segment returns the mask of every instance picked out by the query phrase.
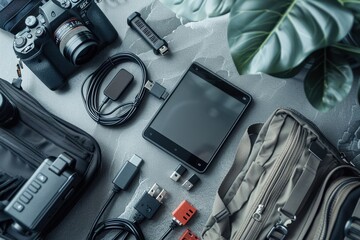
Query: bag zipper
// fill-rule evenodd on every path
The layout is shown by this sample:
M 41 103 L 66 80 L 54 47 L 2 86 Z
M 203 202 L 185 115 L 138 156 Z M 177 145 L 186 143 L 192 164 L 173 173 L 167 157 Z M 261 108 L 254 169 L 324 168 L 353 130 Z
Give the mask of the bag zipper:
M 35 103 L 32 99 L 27 96 L 27 94 L 21 93 L 18 91 L 13 91 L 18 95 L 22 95 L 20 96 L 25 97 L 30 101 L 34 103 L 34 104 L 33 108 L 38 111 L 36 111 L 30 112 L 28 108 L 22 103 L 17 101 L 15 101 L 14 97 L 10 94 L 9 93 L 7 89 L 4 89 L 4 87 L 0 85 L 0 87 L 3 91 L 7 98 L 8 98 L 12 101 L 16 102 L 16 106 L 20 109 L 24 111 L 27 115 L 36 116 L 38 120 L 41 120 L 44 124 L 49 125 L 51 125 L 42 117 L 44 116 L 39 114 L 45 111 L 40 107 L 38 107 L 38 103 Z M 73 155 L 83 159 L 85 157 L 83 156 L 79 156 L 79 152 L 89 152 L 89 150 L 84 147 L 71 137 L 66 135 L 60 130 L 58 125 L 56 121 L 55 120 L 51 126 L 52 128 L 57 135 L 62 137 L 66 140 L 67 140 L 72 144 L 65 144 L 69 146 L 67 146 L 66 150 Z M 56 137 L 51 140 L 57 145 L 62 147 L 64 146 L 57 141 L 55 142 Z M 41 126 L 37 128 L 38 132 L 43 129 Z M 46 135 L 40 133 L 41 135 L 45 137 Z M 76 145 L 77 149 L 75 147 Z
M 355 187 L 360 185 L 359 184 L 359 178 L 353 178 L 347 179 L 342 182 L 335 188 L 331 194 L 329 199 L 326 201 L 326 205 L 324 213 L 322 218 L 323 220 L 320 226 L 318 227 L 321 227 L 320 235 L 318 239 L 325 240 L 327 235 L 327 230 L 330 220 L 331 219 L 334 207 L 335 207 L 339 197 L 344 194 L 344 191 L 346 194 L 348 189 L 353 189 L 355 182 Z
M 290 146 L 289 152 L 287 152 L 291 154 L 285 154 L 288 156 L 284 156 L 285 162 L 284 166 L 281 171 L 282 173 L 284 169 L 294 169 L 303 151 L 302 147 L 305 143 L 304 132 L 302 128 L 298 128 L 299 130 L 299 136 L 295 138 Z M 279 176 L 282 181 L 275 181 L 273 188 L 266 194 L 266 198 L 263 202 L 267 202 L 268 209 L 274 209 L 279 198 L 290 178 L 293 172 L 289 171 L 285 171 L 284 174 Z M 263 221 L 258 224 L 253 225 L 254 230 L 250 230 L 251 234 L 250 238 L 251 240 L 253 235 L 258 236 L 263 228 L 263 226 L 267 221 L 271 214 L 271 211 L 268 211 L 263 214 Z M 281 161 L 284 162 L 284 160 Z
M 321 141 L 325 143 L 328 149 L 339 162 L 349 164 L 354 166 L 354 164 L 345 157 L 347 156 L 343 153 L 339 153 L 339 152 L 335 146 L 326 138 L 320 130 L 317 125 L 316 125 L 311 121 L 306 118 L 298 111 L 294 109 L 290 108 L 283 108 L 283 109 L 291 112 L 303 121 L 307 123 L 311 128 L 313 128 L 321 140 Z
M 292 168 L 297 162 L 302 151 L 299 147 L 299 142 L 295 142 L 299 138 L 301 146 L 302 146 L 305 139 L 303 130 L 299 126 L 296 121 L 287 140 L 286 146 L 284 150 L 279 158 L 276 162 L 276 166 L 272 166 L 272 172 L 268 175 L 271 176 L 268 181 L 263 188 L 264 190 L 258 198 L 259 200 L 254 203 L 252 209 L 246 218 L 245 222 L 247 223 L 242 230 L 238 231 L 234 238 L 235 239 L 241 239 L 242 235 L 246 239 L 250 239 L 252 240 L 257 237 L 261 230 L 267 219 L 270 215 L 271 211 L 266 211 L 266 209 L 272 209 L 275 205 L 278 197 L 283 190 L 284 185 L 288 182 L 288 178 L 292 175 L 290 171 L 285 172 L 286 176 L 281 177 L 284 173 L 283 169 Z M 252 236 L 247 236 L 250 232 Z M 280 178 L 282 181 L 278 181 Z

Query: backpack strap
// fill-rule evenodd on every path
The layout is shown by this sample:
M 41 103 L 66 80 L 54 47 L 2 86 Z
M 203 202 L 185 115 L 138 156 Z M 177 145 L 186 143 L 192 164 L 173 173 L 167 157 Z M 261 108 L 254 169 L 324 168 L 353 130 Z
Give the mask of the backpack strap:
M 344 240 L 359 240 L 360 238 L 360 199 L 359 199 L 354 210 L 350 219 L 346 222 L 345 229 L 345 236 Z
M 246 129 L 246 131 L 242 137 L 240 141 L 238 149 L 236 155 L 235 160 L 231 168 L 219 188 L 219 194 L 222 198 L 223 197 L 230 187 L 239 173 L 243 168 L 246 163 L 246 160 L 249 156 L 252 149 L 253 143 L 253 141 L 259 133 L 263 125 L 262 123 L 258 123 L 250 126 Z
M 289 198 L 285 204 L 281 209 L 281 211 L 292 216 L 296 216 L 296 214 L 302 202 L 305 198 L 316 176 L 317 170 L 319 166 L 321 161 L 325 158 L 327 151 L 318 143 L 315 140 L 311 145 L 309 149 L 310 153 L 309 157 L 302 173 Z
M 299 179 L 293 189 L 289 197 L 284 206 L 278 209 L 280 219 L 270 231 L 267 236 L 267 239 L 284 239 L 288 232 L 287 229 L 288 225 L 295 221 L 297 213 L 301 205 L 305 199 L 315 179 L 317 172 L 317 170 L 321 162 L 325 158 L 327 151 L 316 141 L 311 143 L 309 149 L 310 155 L 304 167 L 304 169 Z
M 258 135 L 263 125 L 262 123 L 257 123 L 259 124 L 254 124 L 248 127 L 245 132 L 240 141 L 238 149 L 232 166 L 220 186 L 216 196 L 220 201 L 214 201 L 214 205 L 213 209 L 219 209 L 219 211 L 213 216 L 216 222 L 221 222 L 225 218 L 232 214 L 234 210 L 231 206 L 226 206 L 227 203 L 225 203 L 220 199 L 223 199 L 228 190 L 231 186 L 235 179 L 243 168 L 247 161 L 246 161 L 252 149 L 253 143 L 252 139 L 255 139 Z

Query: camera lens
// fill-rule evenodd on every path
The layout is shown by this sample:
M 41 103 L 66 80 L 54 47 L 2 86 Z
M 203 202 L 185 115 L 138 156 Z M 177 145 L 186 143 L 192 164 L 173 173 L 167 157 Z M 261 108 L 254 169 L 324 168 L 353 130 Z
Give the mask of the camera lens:
M 2 94 L 0 92 L 0 126 L 8 125 L 15 121 L 17 114 L 17 110 L 15 106 Z
M 59 46 L 60 51 L 63 55 L 66 58 L 75 65 L 79 65 L 84 63 L 90 60 L 92 56 L 94 56 L 98 48 L 98 44 L 93 33 L 78 20 L 75 18 L 71 18 L 62 23 L 56 30 L 54 33 L 56 42 Z

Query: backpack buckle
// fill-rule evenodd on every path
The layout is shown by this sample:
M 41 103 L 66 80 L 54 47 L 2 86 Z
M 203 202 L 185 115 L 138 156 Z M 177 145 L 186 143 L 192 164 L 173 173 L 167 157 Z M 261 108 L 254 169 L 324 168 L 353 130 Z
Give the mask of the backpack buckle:
M 353 216 L 346 222 L 345 227 L 345 237 L 346 237 L 353 240 L 359 240 L 360 238 L 360 218 L 358 218 Z
M 288 228 L 283 225 L 278 223 L 273 227 L 272 228 L 268 234 L 267 233 L 266 239 L 277 240 L 284 240 L 288 233 Z

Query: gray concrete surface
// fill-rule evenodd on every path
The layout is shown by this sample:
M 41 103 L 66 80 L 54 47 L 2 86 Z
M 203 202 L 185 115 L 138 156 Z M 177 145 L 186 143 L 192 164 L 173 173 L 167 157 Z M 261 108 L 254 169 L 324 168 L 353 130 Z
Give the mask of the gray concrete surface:
M 95 137 L 101 146 L 103 157 L 102 167 L 92 185 L 62 222 L 48 235 L 47 240 L 84 239 L 92 222 L 109 194 L 112 187 L 111 181 L 123 163 L 135 153 L 144 159 L 140 174 L 128 191 L 120 193 L 103 217 L 129 216 L 134 204 L 141 194 L 156 182 L 169 192 L 164 205 L 153 221 L 143 223 L 142 228 L 147 239 L 158 239 L 171 223 L 171 211 L 184 199 L 190 201 L 199 211 L 188 227 L 200 236 L 202 230 L 209 215 L 216 190 L 232 163 L 241 136 L 248 125 L 258 122 L 263 122 L 277 107 L 290 107 L 302 112 L 305 116 L 314 121 L 335 146 L 346 131 L 352 131 L 347 136 L 353 134 L 358 127 L 351 127 L 351 122 L 357 124 L 359 108 L 355 100 L 355 87 L 349 98 L 328 113 L 319 113 L 307 102 L 303 89 L 303 83 L 301 76 L 287 80 L 274 78 L 263 74 L 239 76 L 233 63 L 228 49 L 226 37 L 227 16 L 191 23 L 177 17 L 157 0 L 103 0 L 99 5 L 114 25 L 120 36 L 121 40 L 100 53 L 94 60 L 82 67 L 69 80 L 69 87 L 65 90 L 53 92 L 49 90 L 25 67 L 23 74 L 24 81 L 23 87 L 51 112 L 80 127 Z M 170 91 L 191 63 L 196 60 L 251 94 L 254 100 L 252 105 L 243 117 L 210 167 L 205 174 L 200 175 L 201 182 L 189 192 L 179 185 L 168 178 L 179 162 L 175 159 L 142 138 L 142 131 L 161 104 L 160 100 L 149 96 L 145 101 L 131 122 L 125 126 L 109 128 L 98 125 L 90 119 L 82 103 L 80 91 L 81 84 L 87 75 L 93 71 L 106 57 L 122 51 L 131 51 L 137 54 L 146 64 L 151 79 L 161 83 Z M 156 56 L 143 40 L 126 26 L 126 18 L 134 11 L 138 11 L 158 33 L 168 41 L 171 52 L 170 56 L 164 57 Z M 12 36 L 0 31 L 0 77 L 10 81 L 15 75 L 15 67 L 17 60 L 12 49 Z M 122 66 L 133 72 L 136 79 L 140 76 L 136 68 L 128 63 Z M 178 239 L 184 228 L 175 231 L 168 239 Z M 185 177 L 189 177 L 193 173 L 191 169 Z M 132 98 L 134 91 L 127 96 Z M 360 137 L 346 139 L 351 141 Z

